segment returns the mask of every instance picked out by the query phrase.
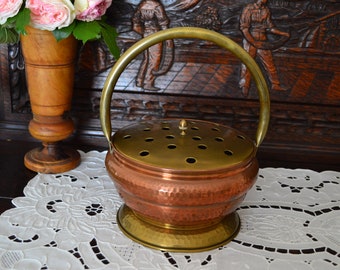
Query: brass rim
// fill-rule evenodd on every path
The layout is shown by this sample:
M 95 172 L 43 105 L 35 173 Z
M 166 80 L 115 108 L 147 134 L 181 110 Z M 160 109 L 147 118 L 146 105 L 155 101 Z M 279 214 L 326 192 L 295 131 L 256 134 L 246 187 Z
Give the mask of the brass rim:
M 120 57 L 111 70 L 104 84 L 100 105 L 100 119 L 103 132 L 106 138 L 109 143 L 110 151 L 112 151 L 112 141 L 111 143 L 112 127 L 110 117 L 110 105 L 114 88 L 121 74 L 129 63 L 142 52 L 148 48 L 156 44 L 164 41 L 168 39 L 183 38 L 193 38 L 205 40 L 212 42 L 221 47 L 229 51 L 243 62 L 249 70 L 252 75 L 256 85 L 260 102 L 260 110 L 259 121 L 257 130 L 255 143 L 257 147 L 261 144 L 266 134 L 268 128 L 270 115 L 270 104 L 269 93 L 267 85 L 263 75 L 259 67 L 251 56 L 240 46 L 232 40 L 222 34 L 206 29 L 194 27 L 177 27 L 160 31 L 140 40 L 133 45 Z
M 146 221 L 140 218 L 128 207 L 124 204 L 118 211 L 117 216 L 117 222 L 120 229 L 127 237 L 144 246 L 158 250 L 176 252 L 202 252 L 223 246 L 235 238 L 239 231 L 241 225 L 239 216 L 235 211 L 222 219 L 222 221 L 215 225 L 204 228 L 191 229 L 191 230 L 186 229 L 161 227 Z

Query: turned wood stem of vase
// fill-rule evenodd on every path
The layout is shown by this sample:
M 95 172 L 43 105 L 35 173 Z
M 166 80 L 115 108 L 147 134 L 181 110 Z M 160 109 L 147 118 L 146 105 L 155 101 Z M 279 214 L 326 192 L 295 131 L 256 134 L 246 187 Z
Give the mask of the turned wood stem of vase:
M 73 36 L 58 42 L 56 40 L 51 32 L 27 27 L 27 35 L 21 36 L 21 43 L 25 64 L 26 77 L 33 117 L 29 124 L 29 131 L 32 136 L 42 142 L 42 147 L 34 149 L 27 153 L 24 160 L 26 167 L 34 171 L 44 173 L 59 173 L 67 171 L 74 168 L 80 164 L 80 154 L 75 150 L 67 148 L 62 145 L 62 141 L 68 138 L 74 131 L 74 125 L 72 120 L 69 116 L 69 112 L 71 108 L 73 89 L 75 66 L 75 61 L 77 53 L 77 42 Z

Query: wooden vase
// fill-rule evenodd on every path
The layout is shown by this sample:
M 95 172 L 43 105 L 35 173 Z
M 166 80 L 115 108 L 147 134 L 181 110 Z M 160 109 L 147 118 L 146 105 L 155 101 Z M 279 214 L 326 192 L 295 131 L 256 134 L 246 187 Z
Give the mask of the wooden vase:
M 33 116 L 29 124 L 29 131 L 32 136 L 42 142 L 42 147 L 34 149 L 26 153 L 24 160 L 26 167 L 34 171 L 44 173 L 59 173 L 67 171 L 78 166 L 80 162 L 80 156 L 77 151 L 63 146 L 61 141 L 69 137 L 74 131 L 74 125 L 72 120 L 68 114 L 71 108 L 71 103 L 73 91 L 75 66 L 75 62 L 77 54 L 77 41 L 73 36 L 57 42 L 51 31 L 39 30 L 31 27 L 27 27 L 27 35 L 21 35 L 21 42 L 22 50 L 25 62 L 25 68 L 27 84 Z

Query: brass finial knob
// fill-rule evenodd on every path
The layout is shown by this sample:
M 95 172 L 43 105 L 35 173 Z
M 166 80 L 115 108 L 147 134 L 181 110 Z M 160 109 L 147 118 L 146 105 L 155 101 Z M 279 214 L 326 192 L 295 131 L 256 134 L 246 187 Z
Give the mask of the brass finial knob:
M 186 135 L 187 125 L 187 121 L 185 119 L 181 119 L 179 123 L 179 128 L 181 131 L 180 135 Z

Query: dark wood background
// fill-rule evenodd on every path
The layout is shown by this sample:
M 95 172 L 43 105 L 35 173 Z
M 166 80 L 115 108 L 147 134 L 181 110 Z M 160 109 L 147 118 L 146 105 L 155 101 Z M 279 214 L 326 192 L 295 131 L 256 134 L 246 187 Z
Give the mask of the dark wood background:
M 284 160 L 296 160 L 297 164 L 302 160 L 329 164 L 331 168 L 340 168 L 340 7 L 340 0 L 269 0 L 268 4 L 276 27 L 281 30 L 290 32 L 290 38 L 278 47 L 271 49 L 281 84 L 285 87 L 286 91 L 270 91 L 272 104 L 271 109 L 271 120 L 268 133 L 259 153 L 269 159 Z M 175 40 L 175 63 L 169 73 L 157 78 L 156 85 L 162 89 L 155 93 L 135 86 L 134 80 L 142 57 L 137 58 L 123 73 L 117 85 L 112 102 L 111 115 L 114 130 L 138 120 L 171 117 L 199 118 L 222 123 L 232 126 L 254 136 L 257 125 L 259 104 L 257 98 L 256 90 L 252 84 L 248 97 L 243 96 L 238 85 L 240 78 L 240 62 L 229 53 L 208 42 L 196 40 Z M 101 91 L 106 77 L 115 60 L 111 57 L 104 45 L 98 42 L 91 42 L 79 50 L 73 105 L 71 114 L 76 124 L 75 135 L 68 141 L 81 145 L 106 146 L 99 122 L 99 106 Z M 24 64 L 18 44 L 0 46 L 0 139 L 24 140 L 33 141 L 27 130 L 27 125 L 31 117 L 28 94 L 25 84 Z M 254 2 L 247 0 L 171 0 L 162 2 L 170 21 L 170 27 L 185 26 L 195 26 L 213 29 L 231 38 L 242 45 L 242 34 L 239 27 L 240 15 L 246 4 Z M 141 37 L 132 30 L 131 18 L 140 0 L 114 1 L 108 15 L 111 23 L 116 26 L 119 33 L 118 44 L 123 51 Z M 214 23 L 207 19 L 211 16 L 206 10 L 214 11 Z M 275 44 L 275 35 L 270 40 Z

